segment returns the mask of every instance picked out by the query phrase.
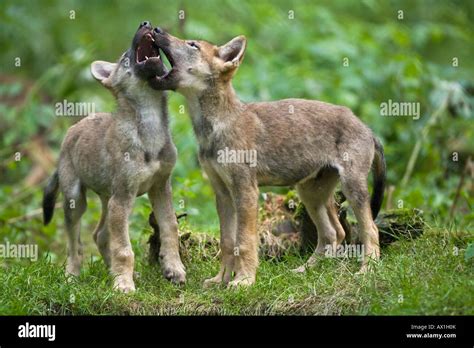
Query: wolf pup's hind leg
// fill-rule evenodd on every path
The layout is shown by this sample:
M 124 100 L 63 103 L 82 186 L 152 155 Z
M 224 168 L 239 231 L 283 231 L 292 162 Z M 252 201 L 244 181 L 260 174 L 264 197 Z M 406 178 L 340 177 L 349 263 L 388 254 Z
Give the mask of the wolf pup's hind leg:
M 327 205 L 332 202 L 333 193 L 338 181 L 338 176 L 337 171 L 330 169 L 322 169 L 316 178 L 296 186 L 297 191 L 317 229 L 318 233 L 318 242 L 314 253 L 306 263 L 306 264 L 294 270 L 297 273 L 305 271 L 309 267 L 313 266 L 317 260 L 318 256 L 325 255 L 327 248 L 335 249 L 338 241 L 336 228 L 333 224 L 332 217 L 328 214 L 333 213 L 327 210 Z
M 79 276 L 83 257 L 83 249 L 80 234 L 80 220 L 87 207 L 86 196 L 86 190 L 81 185 L 79 179 L 74 179 L 67 183 L 61 183 L 63 187 L 64 203 L 65 224 L 68 240 L 68 253 L 66 269 L 67 274 L 75 276 Z
M 354 212 L 358 223 L 361 240 L 363 244 L 363 259 L 360 273 L 365 273 L 368 269 L 370 260 L 378 260 L 380 255 L 379 240 L 379 235 L 378 230 L 373 220 L 369 199 L 369 195 L 366 178 L 361 177 L 360 179 L 356 178 L 351 178 L 342 180 L 342 189 L 344 194 L 347 198 L 351 207 Z
M 110 268 L 110 258 L 109 235 L 107 225 L 108 203 L 109 197 L 100 197 L 102 205 L 102 212 L 100 220 L 93 233 L 93 238 L 102 256 L 104 261 L 108 268 Z

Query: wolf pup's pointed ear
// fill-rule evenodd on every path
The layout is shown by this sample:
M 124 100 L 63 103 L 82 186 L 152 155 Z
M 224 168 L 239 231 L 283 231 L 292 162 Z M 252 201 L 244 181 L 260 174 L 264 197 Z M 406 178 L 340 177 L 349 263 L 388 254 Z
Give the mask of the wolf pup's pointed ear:
M 106 87 L 110 87 L 110 81 L 109 77 L 116 67 L 117 64 L 104 61 L 94 61 L 91 65 L 91 72 L 93 77 L 102 84 Z
M 244 35 L 236 37 L 224 45 L 219 47 L 218 52 L 219 52 L 219 56 L 224 62 L 224 71 L 234 69 L 238 67 L 243 59 L 245 53 L 247 41 Z

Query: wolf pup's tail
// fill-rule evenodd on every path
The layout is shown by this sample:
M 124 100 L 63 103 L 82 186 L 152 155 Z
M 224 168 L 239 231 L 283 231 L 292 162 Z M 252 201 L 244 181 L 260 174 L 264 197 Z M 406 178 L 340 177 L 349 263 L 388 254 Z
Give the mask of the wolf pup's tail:
M 48 225 L 52 218 L 53 217 L 55 204 L 59 191 L 59 178 L 58 171 L 55 171 L 53 175 L 50 178 L 44 190 L 43 195 L 43 204 L 42 202 L 43 210 L 43 219 L 44 225 Z
M 371 199 L 371 209 L 374 221 L 380 210 L 383 200 L 385 187 L 386 175 L 386 166 L 383 147 L 379 140 L 375 137 L 373 137 L 374 142 L 375 154 L 373 165 L 373 193 Z

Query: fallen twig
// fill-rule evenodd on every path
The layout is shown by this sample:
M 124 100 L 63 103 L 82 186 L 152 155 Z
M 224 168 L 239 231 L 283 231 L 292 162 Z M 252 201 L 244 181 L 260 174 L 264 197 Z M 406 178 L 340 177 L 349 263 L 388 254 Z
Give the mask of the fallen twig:
M 42 208 L 38 208 L 24 215 L 14 217 L 7 220 L 6 219 L 6 223 L 15 223 L 21 221 L 29 220 L 43 214 L 43 210 Z M 56 203 L 55 208 L 60 208 L 64 205 L 61 203 Z

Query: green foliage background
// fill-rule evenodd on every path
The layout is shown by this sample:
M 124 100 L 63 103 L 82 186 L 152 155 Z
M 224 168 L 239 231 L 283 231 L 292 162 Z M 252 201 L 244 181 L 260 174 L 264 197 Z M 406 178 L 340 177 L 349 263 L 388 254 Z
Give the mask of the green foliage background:
M 466 158 L 474 153 L 473 102 L 464 88 L 458 96 L 458 105 L 450 112 L 443 112 L 424 142 L 412 176 L 404 188 L 400 184 L 413 148 L 427 122 L 449 92 L 450 83 L 474 84 L 473 36 L 474 3 L 470 1 L 245 1 L 60 1 L 44 0 L 32 2 L 7 0 L 0 3 L 0 76 L 9 77 L 8 83 L 0 83 L 0 155 L 2 162 L 0 169 L 0 238 L 16 242 L 35 241 L 43 251 L 63 253 L 65 237 L 62 233 L 62 213 L 57 210 L 54 223 L 46 228 L 41 225 L 40 216 L 27 220 L 10 220 L 41 208 L 41 187 L 28 188 L 22 187 L 22 180 L 32 169 L 32 160 L 25 155 L 20 162 L 14 160 L 14 153 L 22 151 L 33 136 L 42 134 L 57 155 L 64 133 L 78 119 L 54 117 L 54 103 L 64 100 L 96 103 L 96 110 L 111 111 L 115 108 L 112 96 L 90 77 L 89 66 L 93 60 L 115 60 L 126 50 L 139 23 L 146 19 L 180 37 L 205 39 L 220 45 L 242 33 L 248 37 L 248 47 L 245 59 L 234 81 L 239 96 L 245 101 L 271 100 L 289 97 L 317 99 L 350 107 L 381 138 L 386 150 L 389 184 L 394 186 L 393 202 L 422 209 L 431 221 L 449 224 L 448 214 Z M 219 229 L 213 195 L 208 181 L 202 174 L 196 159 L 196 143 L 188 115 L 179 113 L 179 107 L 186 103 L 180 95 L 171 92 L 169 105 L 174 139 L 179 151 L 179 159 L 172 179 L 176 210 L 190 213 L 187 224 L 195 230 L 214 233 Z M 418 121 L 408 117 L 380 117 L 380 103 L 388 100 L 421 102 L 421 117 Z M 137 201 L 132 218 L 131 232 L 134 243 L 141 243 L 150 231 L 147 222 L 149 207 L 147 199 L 142 197 Z M 454 220 L 465 228 L 471 229 L 473 199 L 465 184 Z M 98 200 L 91 194 L 89 201 L 90 210 L 84 216 L 83 230 L 92 230 L 99 216 Z M 33 85 L 21 105 L 4 102 L 23 95 L 25 83 Z M 452 161 L 453 152 L 459 153 L 459 161 Z M 184 10 L 185 20 L 179 20 L 179 10 Z M 21 58 L 21 67 L 14 66 L 16 57 Z M 453 67 L 453 57 L 458 58 L 459 66 Z M 349 66 L 342 65 L 345 58 L 349 60 Z M 398 18 L 401 9 L 404 19 Z

